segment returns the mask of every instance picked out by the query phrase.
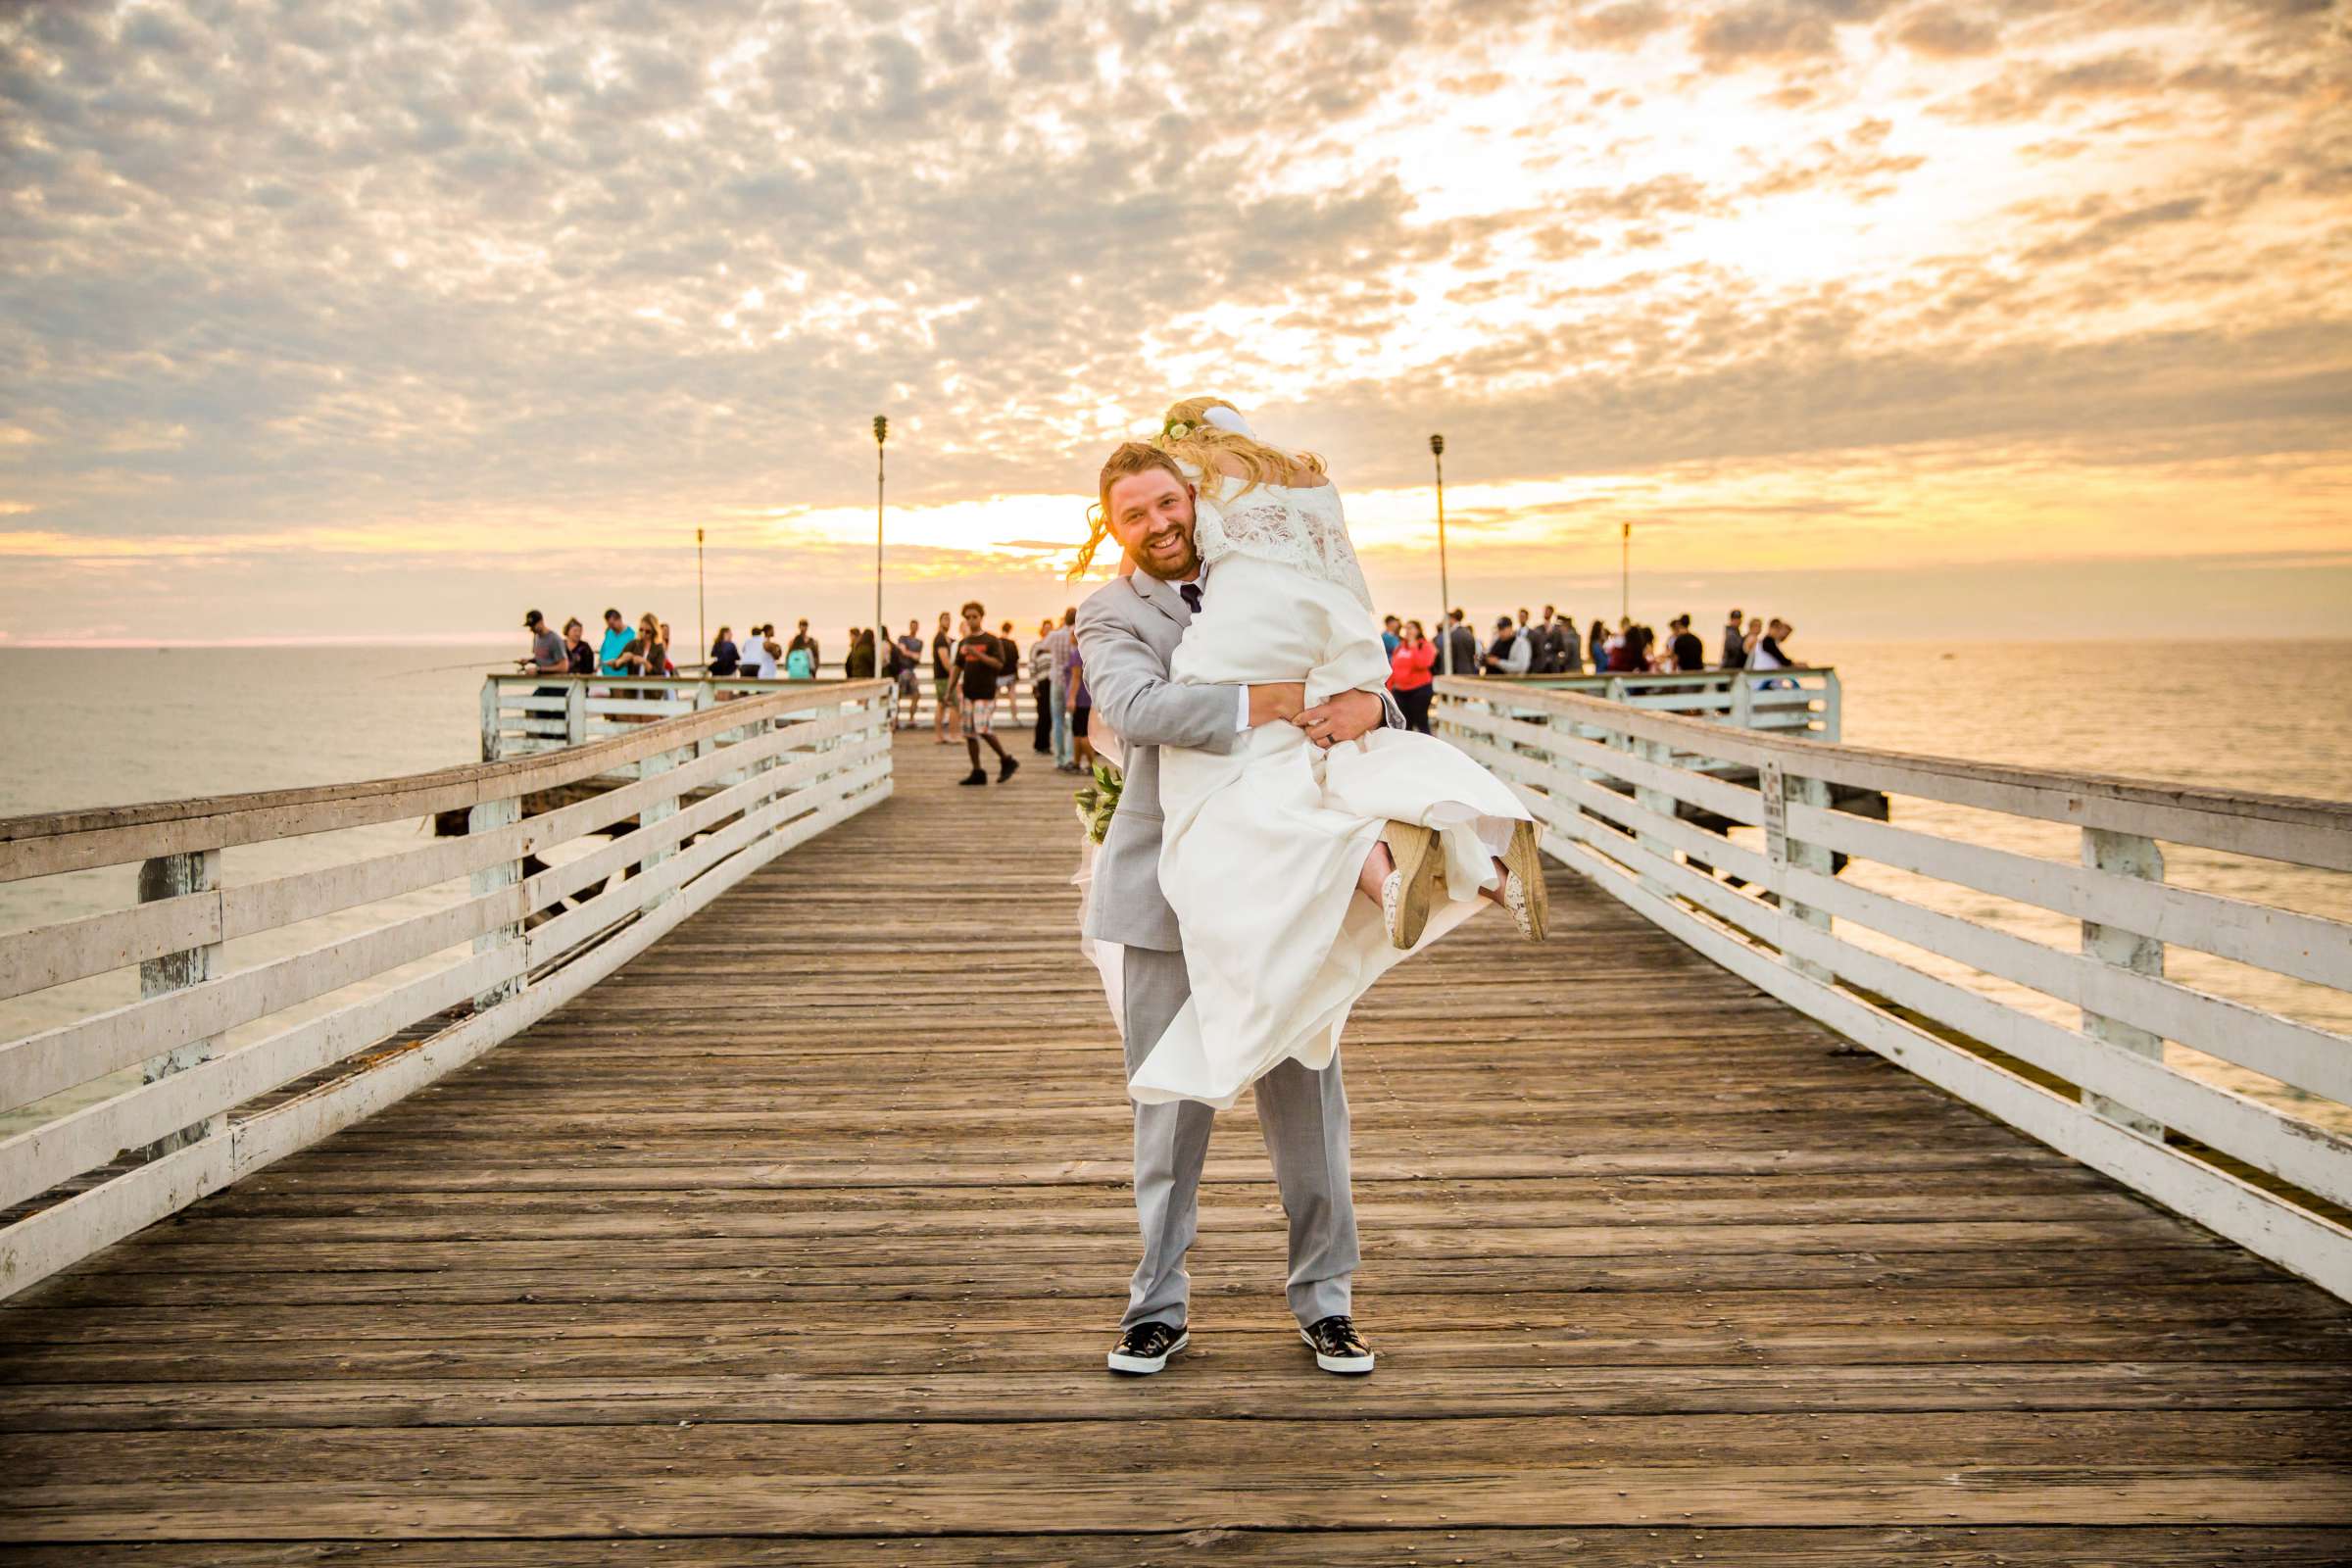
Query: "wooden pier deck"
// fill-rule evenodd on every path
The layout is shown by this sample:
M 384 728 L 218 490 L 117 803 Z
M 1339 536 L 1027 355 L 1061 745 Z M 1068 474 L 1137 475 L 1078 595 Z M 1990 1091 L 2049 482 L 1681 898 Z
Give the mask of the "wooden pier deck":
M 1316 1373 L 1282 1308 L 1280 1213 L 1248 1105 L 1220 1117 L 1195 1253 L 1195 1349 L 1154 1380 L 1120 1381 L 1102 1369 L 1135 1250 L 1118 1052 L 1092 974 L 1074 951 L 1068 781 L 1040 765 L 986 791 L 951 787 L 962 756 L 914 734 L 898 744 L 896 796 L 766 866 L 609 980 L 473 1065 L 20 1296 L 0 1311 L 0 1538 L 22 1563 L 708 1564 L 2310 1563 L 2352 1559 L 2352 1309 L 1850 1046 L 1559 871 L 1550 945 L 1528 950 L 1486 918 L 1381 986 L 1346 1045 L 1364 1251 L 1357 1313 L 1384 1359 L 1368 1381 Z

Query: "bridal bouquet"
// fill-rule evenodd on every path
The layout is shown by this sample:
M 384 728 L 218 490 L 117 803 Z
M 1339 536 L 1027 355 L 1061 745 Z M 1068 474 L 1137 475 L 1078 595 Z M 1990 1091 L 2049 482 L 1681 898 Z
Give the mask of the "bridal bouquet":
M 1098 845 L 1102 843 L 1115 811 L 1123 786 L 1123 775 L 1119 769 L 1097 759 L 1092 767 L 1092 783 L 1077 790 L 1074 796 L 1077 817 L 1091 842 Z

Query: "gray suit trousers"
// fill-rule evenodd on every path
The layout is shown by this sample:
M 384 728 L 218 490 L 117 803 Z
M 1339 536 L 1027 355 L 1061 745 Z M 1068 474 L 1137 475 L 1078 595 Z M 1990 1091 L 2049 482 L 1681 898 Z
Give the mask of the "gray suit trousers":
M 1349 1173 L 1349 1122 L 1339 1058 L 1318 1073 L 1289 1059 L 1259 1079 L 1251 1092 L 1289 1223 L 1288 1302 L 1301 1325 L 1350 1311 L 1351 1276 L 1360 1261 Z M 1144 1249 L 1121 1328 L 1152 1320 L 1181 1325 L 1188 1321 L 1190 1281 L 1182 1260 L 1198 1230 L 1198 1188 L 1209 1142 L 1213 1108 L 1187 1101 L 1135 1105 L 1134 1186 Z M 1189 977 L 1182 954 L 1128 947 L 1122 949 L 1123 1018 L 1127 1070 L 1131 1076 L 1190 996 Z

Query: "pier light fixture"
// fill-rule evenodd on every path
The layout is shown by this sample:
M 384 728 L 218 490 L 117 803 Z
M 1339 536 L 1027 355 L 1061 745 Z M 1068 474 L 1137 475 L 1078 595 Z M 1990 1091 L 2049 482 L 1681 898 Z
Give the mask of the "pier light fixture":
M 1434 432 L 1428 439 L 1435 468 L 1436 494 L 1437 533 L 1441 571 L 1441 603 L 1439 618 L 1441 629 L 1441 658 L 1444 674 L 1453 674 L 1451 628 L 1447 621 L 1451 604 L 1446 559 L 1443 486 L 1443 457 L 1446 447 L 1445 436 Z
M 1623 521 L 1621 525 L 1621 619 L 1630 618 L 1630 549 L 1631 521 Z
M 883 670 L 882 656 L 886 623 L 883 617 L 883 536 L 885 482 L 884 451 L 889 431 L 888 417 L 877 414 L 872 420 L 872 430 L 877 448 L 877 492 L 875 602 L 873 626 L 874 654 L 874 674 L 878 676 Z

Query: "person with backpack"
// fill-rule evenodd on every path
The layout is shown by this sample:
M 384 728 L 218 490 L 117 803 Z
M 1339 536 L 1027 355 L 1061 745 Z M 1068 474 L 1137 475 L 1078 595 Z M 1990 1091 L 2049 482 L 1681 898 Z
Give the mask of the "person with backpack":
M 808 680 L 815 677 L 819 657 L 817 641 L 808 633 L 808 622 L 804 617 L 799 623 L 798 629 L 790 645 L 785 662 L 785 677 L 789 680 Z

